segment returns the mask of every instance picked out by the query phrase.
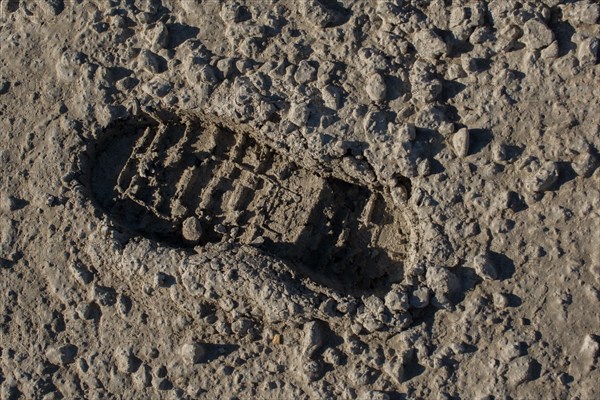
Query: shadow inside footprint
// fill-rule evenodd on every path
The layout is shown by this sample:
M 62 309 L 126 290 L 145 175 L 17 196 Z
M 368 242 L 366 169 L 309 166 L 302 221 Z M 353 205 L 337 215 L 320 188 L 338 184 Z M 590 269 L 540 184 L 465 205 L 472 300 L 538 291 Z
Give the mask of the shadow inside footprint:
M 293 265 L 303 275 L 322 285 L 345 294 L 385 293 L 391 283 L 401 281 L 403 277 L 403 262 L 408 251 L 408 228 L 399 211 L 384 191 L 330 177 L 323 177 L 294 163 L 246 134 L 237 134 L 221 126 L 194 117 L 184 118 L 171 115 L 152 118 L 145 117 L 116 122 L 106 129 L 101 139 L 90 147 L 91 162 L 87 184 L 100 207 L 116 225 L 126 230 L 177 247 L 187 247 L 223 241 L 253 245 Z

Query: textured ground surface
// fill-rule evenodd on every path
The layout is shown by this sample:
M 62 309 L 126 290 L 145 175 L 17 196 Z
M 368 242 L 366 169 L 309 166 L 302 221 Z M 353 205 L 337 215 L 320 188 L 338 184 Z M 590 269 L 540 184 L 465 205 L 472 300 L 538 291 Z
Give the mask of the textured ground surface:
M 600 144 L 600 5 L 596 0 L 486 1 L 440 0 L 269 0 L 220 2 L 209 0 L 2 0 L 0 16 L 0 399 L 217 398 L 238 399 L 596 399 L 600 397 L 600 174 L 598 170 Z

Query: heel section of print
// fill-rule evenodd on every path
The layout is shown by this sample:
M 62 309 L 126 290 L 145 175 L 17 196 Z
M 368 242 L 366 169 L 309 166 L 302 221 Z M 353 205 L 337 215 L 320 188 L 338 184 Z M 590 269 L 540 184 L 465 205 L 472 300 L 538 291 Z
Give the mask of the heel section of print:
M 95 205 L 114 226 L 131 237 L 144 237 L 152 242 L 181 250 L 180 280 L 188 291 L 210 298 L 234 296 L 256 300 L 269 320 L 285 319 L 314 309 L 323 318 L 359 312 L 370 314 L 375 330 L 384 326 L 410 326 L 409 299 L 412 290 L 420 290 L 407 280 L 407 261 L 414 257 L 417 233 L 405 205 L 410 189 L 400 185 L 392 189 L 372 181 L 320 173 L 302 167 L 245 132 L 238 132 L 211 117 L 165 111 L 140 115 L 111 123 L 89 147 L 86 186 Z M 231 293 L 234 286 L 242 289 Z

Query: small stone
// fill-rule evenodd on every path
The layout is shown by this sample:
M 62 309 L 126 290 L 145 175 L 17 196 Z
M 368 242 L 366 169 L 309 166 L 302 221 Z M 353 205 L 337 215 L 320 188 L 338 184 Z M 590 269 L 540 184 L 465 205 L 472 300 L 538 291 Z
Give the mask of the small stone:
M 312 358 L 317 350 L 322 346 L 324 338 L 323 336 L 324 330 L 323 323 L 319 321 L 312 321 L 305 324 L 303 329 L 304 335 L 302 345 L 302 354 L 308 358 Z
M 600 344 L 598 336 L 587 334 L 584 339 L 582 345 L 574 363 L 574 367 L 575 367 L 579 370 L 578 372 L 582 374 L 588 374 L 594 367 L 597 362 L 600 351 Z
M 600 42 L 597 38 L 589 38 L 584 40 L 578 45 L 577 56 L 579 63 L 581 67 L 590 67 L 596 65 L 598 62 L 598 56 L 599 52 Z
M 403 205 L 407 202 L 409 197 L 408 192 L 408 190 L 404 185 L 400 184 L 394 187 L 390 187 L 390 194 L 394 203 L 395 204 L 399 206 Z
M 155 78 L 150 81 L 146 83 L 142 86 L 142 90 L 146 93 L 152 96 L 159 97 L 163 97 L 167 95 L 172 89 L 172 85 L 170 83 L 163 80 L 159 78 Z
M 398 138 L 400 142 L 405 143 L 415 140 L 416 136 L 416 130 L 414 124 L 403 124 L 400 128 L 398 132 Z
M 452 64 L 448 66 L 447 72 L 447 76 L 448 80 L 455 80 L 467 77 L 467 75 L 461 65 L 457 64 Z
M 386 138 L 387 133 L 388 129 L 388 121 L 386 117 L 385 113 L 378 111 L 373 111 L 366 114 L 363 120 L 363 127 L 365 131 L 368 135 L 374 139 L 382 139 Z
M 241 318 L 231 323 L 231 328 L 232 332 L 238 336 L 242 337 L 248 335 L 252 330 L 254 326 L 254 322 L 252 320 L 245 318 Z
M 586 152 L 579 154 L 575 159 L 572 164 L 573 169 L 578 175 L 586 178 L 591 176 L 596 169 L 598 167 L 599 163 L 597 159 L 590 151 L 586 151 Z
M 78 353 L 78 349 L 76 345 L 69 344 L 56 347 L 49 347 L 46 351 L 46 356 L 49 362 L 56 365 L 65 365 L 73 363 Z
M 580 348 L 580 353 L 584 354 L 588 356 L 593 359 L 597 358 L 600 352 L 600 342 L 598 338 L 591 335 L 586 335 L 583 341 L 581 349 Z
M 366 86 L 366 91 L 371 100 L 375 102 L 381 102 L 385 100 L 387 96 L 387 86 L 385 80 L 381 74 L 375 72 L 368 78 Z
M 533 176 L 531 176 L 526 185 L 529 190 L 535 192 L 543 192 L 549 190 L 554 184 L 558 179 L 559 174 L 557 166 L 555 162 L 548 161 L 541 166 Z
M 546 60 L 551 60 L 555 59 L 559 56 L 560 50 L 559 46 L 557 41 L 555 41 L 547 47 L 541 50 L 540 54 L 540 58 Z
M 431 29 L 418 31 L 414 36 L 413 44 L 420 56 L 431 59 L 436 59 L 448 53 L 448 46 L 440 36 Z
M 207 353 L 205 348 L 202 344 L 196 343 L 185 343 L 181 348 L 180 354 L 184 362 L 190 365 L 196 364 L 201 362 L 205 360 Z
M 331 27 L 337 24 L 342 16 L 340 12 L 331 7 L 326 6 L 329 3 L 318 0 L 303 0 L 297 2 L 300 13 L 308 22 L 319 28 Z
M 169 32 L 165 24 L 161 22 L 156 24 L 155 28 L 147 32 L 147 37 L 154 49 L 163 49 L 168 47 L 169 41 Z
M 203 235 L 203 231 L 201 223 L 199 219 L 193 216 L 192 216 L 184 220 L 182 224 L 182 234 L 185 240 L 196 243 L 199 242 Z
M 507 377 L 509 384 L 513 386 L 517 386 L 523 383 L 530 381 L 533 377 L 533 372 L 534 364 L 533 359 L 529 356 L 523 356 L 514 360 L 509 364 L 507 373 Z
M 508 158 L 508 150 L 506 145 L 501 143 L 498 143 L 493 145 L 491 150 L 492 152 L 492 159 L 497 163 L 501 163 L 507 160 Z
M 272 344 L 278 346 L 276 345 L 280 345 L 283 343 L 283 339 L 281 335 L 279 334 L 274 334 L 272 339 L 271 342 Z
M 535 19 L 531 19 L 525 23 L 524 28 L 524 35 L 522 39 L 526 46 L 533 49 L 539 49 L 544 48 L 550 45 L 555 39 L 554 34 L 551 29 L 547 27 L 544 23 Z
M 306 124 L 310 116 L 309 106 L 305 103 L 292 103 L 288 112 L 288 118 L 290 122 L 299 127 L 304 127 Z
M 148 50 L 140 50 L 139 59 L 139 67 L 153 74 L 160 73 L 160 64 L 158 56 L 154 53 Z
M 219 14 L 221 18 L 225 23 L 232 24 L 238 23 L 247 20 L 251 17 L 249 10 L 245 6 L 241 5 L 236 1 L 232 2 L 225 2 L 222 6 Z
M 314 81 L 317 77 L 317 69 L 309 62 L 303 59 L 299 64 L 294 76 L 295 81 L 299 84 L 305 84 Z
M 510 304 L 508 296 L 502 293 L 494 293 L 493 296 L 493 302 L 496 307 L 500 309 L 507 308 Z
M 507 25 L 501 29 L 498 33 L 498 38 L 496 46 L 496 50 L 500 52 L 504 52 L 509 51 L 515 48 L 517 44 L 517 40 L 523 33 L 522 29 L 516 25 Z
M 385 326 L 381 320 L 376 316 L 371 314 L 367 315 L 363 317 L 362 325 L 365 330 L 370 333 L 372 333 L 383 329 Z
M 6 211 L 10 211 L 10 212 L 14 211 L 18 208 L 17 204 L 17 200 L 14 196 L 10 196 L 5 193 L 0 193 L 0 209 Z
M 596 24 L 600 16 L 600 5 L 594 0 L 586 0 L 582 1 L 578 1 L 568 5 L 568 10 L 566 14 L 568 20 L 575 25 L 582 25 L 586 24 L 591 25 Z
M 467 128 L 462 128 L 452 136 L 452 144 L 455 152 L 458 157 L 464 157 L 468 155 L 470 142 L 470 136 L 469 132 Z
M 329 84 L 322 89 L 322 95 L 323 101 L 326 107 L 336 110 L 340 109 L 342 105 L 342 101 L 343 93 L 342 89 L 335 85 Z
M 409 306 L 409 300 L 408 296 L 405 291 L 400 290 L 396 289 L 396 290 L 393 289 L 387 293 L 384 300 L 386 307 L 392 311 L 397 312 L 402 312 L 408 310 Z
M 451 303 L 451 298 L 461 289 L 461 282 L 454 272 L 447 268 L 439 267 L 431 267 L 427 269 L 426 276 L 427 284 L 434 294 L 435 305 L 439 307 L 445 307 Z
M 479 276 L 486 280 L 494 280 L 498 279 L 498 272 L 494 264 L 492 263 L 488 254 L 484 253 L 485 254 L 480 254 L 474 257 L 473 266 L 475 270 Z
M 428 288 L 424 287 L 421 287 L 412 292 L 410 299 L 410 303 L 411 307 L 416 308 L 423 308 L 429 305 L 430 299 L 430 292 Z

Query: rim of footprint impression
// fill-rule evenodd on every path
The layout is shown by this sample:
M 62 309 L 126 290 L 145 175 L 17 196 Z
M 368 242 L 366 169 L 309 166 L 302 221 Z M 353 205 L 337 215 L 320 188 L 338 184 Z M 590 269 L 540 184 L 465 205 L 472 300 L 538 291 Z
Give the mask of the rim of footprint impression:
M 370 332 L 407 329 L 435 303 L 437 307 L 452 303 L 451 297 L 459 291 L 460 280 L 444 268 L 426 269 L 423 262 L 418 262 L 421 234 L 408 198 L 410 189 L 400 185 L 392 189 L 377 182 L 361 182 L 332 168 L 329 174 L 318 173 L 274 150 L 242 127 L 234 129 L 216 117 L 162 109 L 115 121 L 96 133 L 82 157 L 80 181 L 88 203 L 96 215 L 105 221 L 104 238 L 86 248 L 91 258 L 111 260 L 124 270 L 137 275 L 159 274 L 173 275 L 175 283 L 172 295 L 182 308 L 193 308 L 195 300 L 241 305 L 248 317 L 270 321 L 324 319 L 335 325 L 349 318 Z M 113 246 L 98 246 L 107 237 Z

